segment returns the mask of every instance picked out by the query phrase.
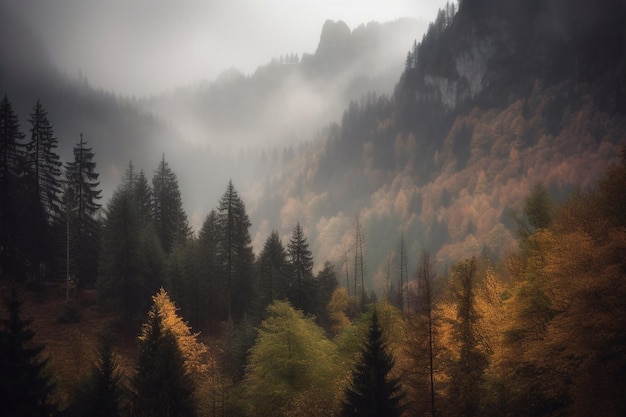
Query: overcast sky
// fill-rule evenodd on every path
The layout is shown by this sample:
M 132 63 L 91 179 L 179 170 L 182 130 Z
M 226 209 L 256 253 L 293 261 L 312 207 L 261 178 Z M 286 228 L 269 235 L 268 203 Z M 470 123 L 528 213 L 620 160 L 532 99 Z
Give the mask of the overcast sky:
M 70 76 L 76 76 L 80 70 L 93 86 L 126 94 L 144 96 L 205 79 L 211 80 L 224 70 L 233 67 L 248 74 L 272 58 L 287 53 L 313 53 L 316 49 L 323 22 L 328 19 L 345 21 L 351 29 L 370 21 L 384 22 L 403 17 L 423 18 L 428 21 L 434 20 L 437 9 L 444 6 L 446 0 L 168 0 L 4 0 L 41 34 L 55 64 Z

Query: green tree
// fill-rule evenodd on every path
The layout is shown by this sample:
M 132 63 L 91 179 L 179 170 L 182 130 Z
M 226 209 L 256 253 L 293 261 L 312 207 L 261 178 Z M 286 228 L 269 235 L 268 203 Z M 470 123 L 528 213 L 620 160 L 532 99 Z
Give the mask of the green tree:
M 160 242 L 150 224 L 142 229 L 139 219 L 135 202 L 127 187 L 122 186 L 117 189 L 108 205 L 102 231 L 102 239 L 98 283 L 98 290 L 99 302 L 106 306 L 112 307 L 119 311 L 124 322 L 130 325 L 134 317 L 148 306 L 150 294 L 156 291 L 161 284 L 164 254 L 160 246 Z
M 150 309 L 147 322 L 143 325 L 139 341 L 139 354 L 136 373 L 132 380 L 133 397 L 132 404 L 134 415 L 150 417 L 184 417 L 196 415 L 196 408 L 194 396 L 194 383 L 185 366 L 185 360 L 173 331 L 164 324 L 163 312 L 156 301 Z
M 39 100 L 38 100 L 28 120 L 31 125 L 31 140 L 26 144 L 28 169 L 30 174 L 35 193 L 49 220 L 57 216 L 60 211 L 61 177 L 61 163 L 55 150 L 58 146 L 58 140 L 54 135 L 52 126 L 49 121 L 47 112 Z
M 53 237 L 53 227 L 61 212 L 61 163 L 56 150 L 58 141 L 54 136 L 53 129 L 49 121 L 47 112 L 39 100 L 38 100 L 28 120 L 31 125 L 30 134 L 30 141 L 26 143 L 26 162 L 25 166 L 26 178 L 25 210 L 28 220 L 25 232 L 26 240 L 29 244 L 26 250 L 30 266 L 30 277 L 38 281 L 46 277 L 47 272 L 52 269 L 55 258 L 55 243 Z
M 197 285 L 195 293 L 197 297 L 194 303 L 198 311 L 201 316 L 210 320 L 216 320 L 220 318 L 223 312 L 227 310 L 226 283 L 221 280 L 220 270 L 218 266 L 218 253 L 219 233 L 218 216 L 216 210 L 211 210 L 204 221 L 198 237 L 197 253 L 196 257 L 197 261 Z
M 306 318 L 301 311 L 296 310 L 284 301 L 276 301 L 267 308 L 268 317 L 261 326 L 257 340 L 251 350 L 244 383 L 245 395 L 251 416 L 307 415 L 332 415 L 335 405 L 335 383 L 334 379 L 336 358 L 336 349 L 334 344 L 327 340 L 322 331 L 311 318 Z
M 96 165 L 92 148 L 88 148 L 81 133 L 80 138 L 73 151 L 74 161 L 66 163 L 65 169 L 66 187 L 65 191 L 66 211 L 70 209 L 72 213 L 66 213 L 65 220 L 68 224 L 70 244 L 70 274 L 75 276 L 81 286 L 94 284 L 97 276 L 98 242 L 99 224 L 95 216 L 102 205 L 96 203 L 101 197 L 98 179 L 99 174 L 95 171 Z
M 190 235 L 191 231 L 187 218 L 182 205 L 182 201 L 176 175 L 170 168 L 163 155 L 162 159 L 154 173 L 152 184 L 152 210 L 155 227 L 163 248 L 166 253 L 170 253 L 174 246 L 184 243 Z
M 225 285 L 226 305 L 226 319 L 239 318 L 250 311 L 251 302 L 254 298 L 253 291 L 253 269 L 254 255 L 252 251 L 249 229 L 251 224 L 243 202 L 239 197 L 233 183 L 229 181 L 226 191 L 220 200 L 218 205 L 216 222 L 218 235 L 217 258 L 217 263 L 220 267 Z
M 145 175 L 143 170 L 141 170 L 134 180 L 133 194 L 138 211 L 138 213 L 141 224 L 145 226 L 151 223 L 153 219 L 152 214 L 152 190 Z
M 97 345 L 97 358 L 92 367 L 90 374 L 78 388 L 65 415 L 79 417 L 117 417 L 121 415 L 121 406 L 123 398 L 124 388 L 122 384 L 122 375 L 113 352 L 113 335 L 108 331 L 104 331 L 99 335 Z
M 313 257 L 303 230 L 299 221 L 293 230 L 292 236 L 287 247 L 287 251 L 292 271 L 289 288 L 289 298 L 295 308 L 300 309 L 308 313 L 312 313 L 312 294 L 315 289 L 313 279 Z
M 0 337 L 0 415 L 8 417 L 48 417 L 56 414 L 57 409 L 51 397 L 54 387 L 51 382 L 51 378 L 46 369 L 49 359 L 40 359 L 44 347 L 33 343 L 34 332 L 30 328 L 32 319 L 25 320 L 21 318 L 21 302 L 18 297 L 16 289 L 12 289 L 10 296 L 3 298 L 8 317 L 1 320 Z
M 275 300 L 285 300 L 287 297 L 288 260 L 286 252 L 277 231 L 273 231 L 267 239 L 257 261 L 258 293 L 260 307 L 264 309 L 268 305 Z
M 21 248 L 22 244 L 20 226 L 23 221 L 20 198 L 22 191 L 20 186 L 21 174 L 25 161 L 25 152 L 24 135 L 20 130 L 19 120 L 13 109 L 12 105 L 5 94 L 0 106 L 0 235 L 0 260 L 2 267 L 2 275 L 9 275 L 14 277 L 20 274 L 24 261 Z
M 383 331 L 379 323 L 377 311 L 373 311 L 371 323 L 365 343 L 361 351 L 361 359 L 354 369 L 350 386 L 346 390 L 341 415 L 358 417 L 371 416 L 389 417 L 401 415 L 402 411 L 401 403 L 404 396 L 397 378 L 390 378 L 389 374 L 394 366 L 393 357 L 388 353 L 386 344 L 383 338 Z

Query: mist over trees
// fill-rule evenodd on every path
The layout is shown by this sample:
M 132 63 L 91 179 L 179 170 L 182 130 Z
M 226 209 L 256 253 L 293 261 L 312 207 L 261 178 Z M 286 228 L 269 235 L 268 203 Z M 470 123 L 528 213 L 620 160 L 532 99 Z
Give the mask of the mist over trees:
M 612 0 L 596 10 L 587 2 L 524 5 L 522 1 L 466 1 L 447 5 L 408 54 L 403 73 L 392 96 L 367 95 L 347 106 L 341 122 L 320 130 L 318 141 L 242 156 L 231 172 L 255 160 L 252 179 L 224 179 L 212 210 L 186 213 L 180 163 L 162 148 L 149 162 L 128 162 L 111 197 L 101 202 L 101 164 L 99 145 L 88 135 L 57 138 L 51 113 L 38 100 L 23 125 L 6 95 L 0 104 L 1 292 L 9 295 L 0 311 L 0 405 L 7 415 L 105 415 L 312 416 L 326 415 L 573 416 L 620 416 L 626 413 L 625 351 L 626 151 L 624 143 L 623 70 L 623 4 Z M 294 65 L 332 72 L 344 49 L 330 42 L 314 56 L 284 57 L 269 65 L 289 72 Z M 354 39 L 346 25 L 330 22 L 324 31 L 324 41 Z M 602 27 L 598 38 L 611 59 L 596 51 L 575 28 L 591 32 Z M 63 163 L 57 151 L 62 141 L 73 143 L 73 154 Z M 257 75 L 270 78 L 280 70 L 266 68 Z M 191 219 L 203 221 L 195 231 Z

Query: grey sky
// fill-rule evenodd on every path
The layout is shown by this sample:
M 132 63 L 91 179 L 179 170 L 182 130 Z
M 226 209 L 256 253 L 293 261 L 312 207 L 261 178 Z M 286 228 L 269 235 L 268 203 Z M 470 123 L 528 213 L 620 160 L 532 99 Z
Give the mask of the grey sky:
M 322 26 L 326 19 L 342 19 L 353 29 L 360 24 L 375 21 L 383 22 L 403 17 L 423 18 L 429 21 L 434 19 L 437 9 L 444 6 L 445 0 L 221 0 L 4 0 L 11 6 L 33 27 L 40 33 L 56 65 L 71 76 L 76 76 L 80 70 L 93 86 L 129 95 L 144 95 L 158 93 L 168 89 L 206 79 L 212 80 L 223 70 L 234 67 L 248 74 L 272 58 L 287 53 L 314 53 Z

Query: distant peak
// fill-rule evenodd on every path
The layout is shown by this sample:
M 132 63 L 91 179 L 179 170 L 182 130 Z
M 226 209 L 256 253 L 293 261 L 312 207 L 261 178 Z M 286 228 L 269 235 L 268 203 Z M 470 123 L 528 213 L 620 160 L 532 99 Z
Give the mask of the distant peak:
M 317 50 L 317 54 L 338 49 L 345 45 L 349 42 L 351 34 L 350 28 L 348 26 L 344 21 L 340 20 L 337 21 L 327 20 L 323 26 L 319 44 Z

